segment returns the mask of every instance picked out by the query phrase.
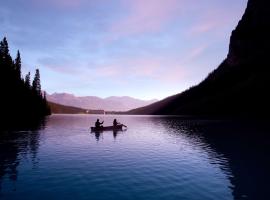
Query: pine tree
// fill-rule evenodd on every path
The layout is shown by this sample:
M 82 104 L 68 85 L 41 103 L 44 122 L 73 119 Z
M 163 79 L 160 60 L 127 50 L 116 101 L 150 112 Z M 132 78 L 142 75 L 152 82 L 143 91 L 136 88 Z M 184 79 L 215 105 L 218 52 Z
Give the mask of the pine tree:
M 9 53 L 9 47 L 6 37 L 3 37 L 5 38 L 1 41 L 0 45 L 0 49 L 1 59 L 3 63 L 1 63 L 5 65 L 5 67 L 9 68 L 7 67 L 11 67 L 12 63 L 12 59 Z
M 28 73 L 25 77 L 25 85 L 27 89 L 30 89 L 31 88 L 31 84 L 30 81 L 31 81 L 30 78 L 31 80 L 30 73 L 29 71 Z
M 47 95 L 45 91 L 44 92 L 43 100 L 44 104 L 44 111 L 46 115 L 50 115 L 51 114 L 51 110 L 47 100 Z
M 41 90 L 40 77 L 39 69 L 36 69 L 35 77 L 34 77 L 32 85 L 32 90 L 37 94 L 40 96 L 42 96 Z
M 14 68 L 12 59 L 9 53 L 9 48 L 8 43 L 6 38 L 4 38 L 0 43 L 0 68 L 1 72 L 0 87 L 1 90 L 8 95 L 13 94 L 10 92 L 14 90 L 13 85 L 14 84 L 13 81 L 14 80 L 12 74 L 13 74 L 13 70 Z M 10 88 L 12 89 L 7 89 Z
M 0 104 L 3 105 L 2 112 L 7 122 L 13 122 L 17 120 L 21 122 L 24 117 L 26 121 L 42 117 L 51 114 L 49 106 L 46 99 L 46 94 L 43 95 L 41 91 L 40 76 L 39 70 L 37 69 L 31 86 L 31 79 L 30 72 L 28 72 L 23 81 L 22 79 L 21 70 L 21 56 L 19 51 L 17 51 L 17 55 L 15 60 L 13 61 L 12 57 L 10 56 L 8 43 L 5 37 L 0 43 L 0 69 L 1 73 L 0 84 L 0 89 L 3 95 L 3 98 L 0 98 Z M 14 117 L 14 112 L 16 114 Z
M 19 49 L 17 52 L 17 56 L 14 63 L 15 73 L 17 78 L 20 79 L 21 79 L 21 59 Z
M 4 63 L 3 62 L 4 56 L 4 45 L 3 41 L 0 41 L 0 64 Z
M 44 90 L 43 94 L 43 98 L 46 103 L 47 101 L 47 94 Z
M 3 41 L 0 41 L 0 67 L 1 73 L 5 73 L 4 72 L 5 67 L 3 66 L 4 64 L 4 45 Z

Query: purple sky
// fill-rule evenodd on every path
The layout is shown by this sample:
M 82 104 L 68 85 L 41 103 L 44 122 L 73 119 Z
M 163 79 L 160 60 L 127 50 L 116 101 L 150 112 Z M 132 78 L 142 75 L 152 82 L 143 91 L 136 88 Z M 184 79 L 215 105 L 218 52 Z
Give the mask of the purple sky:
M 248 0 L 7 0 L 0 2 L 0 36 L 8 38 L 12 55 L 15 55 L 16 50 L 20 49 L 23 61 L 23 74 L 30 70 L 33 74 L 36 67 L 40 69 L 43 89 L 49 93 L 58 92 L 72 93 L 78 96 L 84 96 L 88 95 L 104 97 L 111 96 L 130 96 L 143 99 L 162 98 L 182 91 L 199 82 L 211 71 L 218 66 L 226 56 L 228 49 L 230 33 L 234 29 L 242 15 Z

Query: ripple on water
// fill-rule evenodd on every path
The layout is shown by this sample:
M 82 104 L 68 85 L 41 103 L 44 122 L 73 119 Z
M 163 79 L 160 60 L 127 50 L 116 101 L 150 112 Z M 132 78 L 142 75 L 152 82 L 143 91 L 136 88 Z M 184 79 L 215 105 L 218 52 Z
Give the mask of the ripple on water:
M 54 115 L 49 118 L 44 129 L 16 133 L 15 138 L 2 140 L 1 145 L 12 145 L 12 151 L 11 155 L 6 154 L 2 162 L 0 172 L 1 198 L 6 199 L 49 199 L 132 199 L 185 199 L 189 200 L 206 199 L 233 199 L 231 179 L 233 177 L 227 159 L 224 155 L 217 152 L 206 142 L 196 126 L 178 119 L 151 117 L 118 116 L 118 120 L 128 125 L 128 130 L 114 135 L 112 132 L 105 132 L 98 135 L 89 132 L 89 126 L 95 122 L 96 116 L 82 115 L 75 116 L 65 115 Z M 109 124 L 115 116 L 99 116 L 99 118 Z M 8 170 L 15 170 L 16 178 L 10 180 Z M 12 189 L 11 184 L 14 184 L 16 189 Z

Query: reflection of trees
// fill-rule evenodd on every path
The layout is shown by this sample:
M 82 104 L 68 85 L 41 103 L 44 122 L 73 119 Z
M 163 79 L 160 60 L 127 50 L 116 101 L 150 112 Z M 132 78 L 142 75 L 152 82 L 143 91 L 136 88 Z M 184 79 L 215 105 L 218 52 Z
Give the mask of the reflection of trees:
M 32 162 L 35 163 L 37 153 L 39 145 L 39 130 L 44 128 L 45 124 L 44 120 L 36 121 L 30 124 L 26 125 L 22 127 L 17 127 L 16 130 L 1 131 L 0 134 L 0 191 L 1 189 L 1 183 L 4 176 L 7 176 L 11 181 L 16 182 L 18 174 L 17 167 L 19 166 L 21 157 L 26 156 L 30 154 L 32 158 Z
M 222 156 L 227 162 L 231 175 L 227 175 L 233 187 L 233 195 L 236 200 L 241 199 L 265 199 L 270 196 L 270 182 L 269 184 L 270 176 L 270 129 L 264 123 L 256 123 L 252 121 L 248 122 L 208 121 L 187 120 L 171 119 L 170 120 L 164 119 L 160 122 L 165 126 L 174 129 L 174 133 L 180 132 L 189 137 L 198 136 L 203 142 L 220 156 Z M 209 156 L 215 158 L 216 155 L 210 153 Z M 225 168 L 221 170 L 225 170 L 225 174 L 227 174 L 228 169 Z

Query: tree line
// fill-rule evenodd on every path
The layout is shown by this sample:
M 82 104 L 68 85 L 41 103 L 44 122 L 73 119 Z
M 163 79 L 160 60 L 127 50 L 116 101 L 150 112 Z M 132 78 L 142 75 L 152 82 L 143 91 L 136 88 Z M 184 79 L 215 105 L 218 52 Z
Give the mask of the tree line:
M 5 36 L 0 43 L 0 70 L 1 74 L 0 79 L 0 91 L 1 95 L 0 100 L 0 107 L 2 115 L 6 121 L 11 121 L 20 120 L 24 121 L 43 117 L 51 114 L 50 108 L 47 101 L 45 92 L 42 92 L 41 86 L 40 75 L 39 69 L 36 69 L 34 77 L 32 83 L 31 80 L 30 71 L 24 76 L 22 75 L 21 70 L 22 65 L 21 60 L 21 55 L 18 49 L 16 57 L 14 61 L 10 54 L 8 42 Z

